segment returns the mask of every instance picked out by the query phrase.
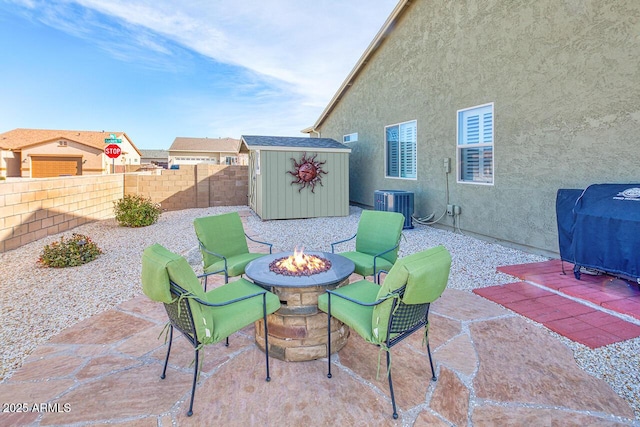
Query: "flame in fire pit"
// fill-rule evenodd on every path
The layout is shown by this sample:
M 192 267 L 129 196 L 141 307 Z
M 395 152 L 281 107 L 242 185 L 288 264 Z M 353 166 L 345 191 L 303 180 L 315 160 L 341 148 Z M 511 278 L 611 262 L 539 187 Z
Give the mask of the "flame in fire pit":
M 289 276 L 308 276 L 326 271 L 331 268 L 331 262 L 327 259 L 314 255 L 303 254 L 303 248 L 299 251 L 295 247 L 293 255 L 277 259 L 271 262 L 269 266 L 270 270 L 278 274 Z

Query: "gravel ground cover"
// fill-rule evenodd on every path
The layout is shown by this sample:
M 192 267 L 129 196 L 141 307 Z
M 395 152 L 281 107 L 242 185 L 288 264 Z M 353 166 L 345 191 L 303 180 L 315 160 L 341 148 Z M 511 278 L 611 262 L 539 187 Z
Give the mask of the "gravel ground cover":
M 48 237 L 0 255 L 0 339 L 2 343 L 0 354 L 0 381 L 9 378 L 35 348 L 64 329 L 84 319 L 109 309 L 142 293 L 140 281 L 142 250 L 151 244 L 160 243 L 169 249 L 185 256 L 198 274 L 202 271 L 201 260 L 193 227 L 193 219 L 223 212 L 249 210 L 244 206 L 181 210 L 163 213 L 157 224 L 142 228 L 127 228 L 118 226 L 114 218 L 83 225 L 73 230 Z M 513 277 L 497 272 L 496 266 L 544 261 L 546 258 L 452 232 L 417 224 L 414 229 L 404 230 L 399 256 L 404 256 L 426 248 L 442 244 L 452 253 L 452 267 L 448 287 L 468 291 L 478 288 L 511 282 Z M 274 243 L 274 251 L 287 251 L 303 247 L 307 250 L 331 251 L 330 243 L 350 237 L 355 233 L 361 209 L 352 206 L 349 217 L 321 218 L 298 220 L 262 221 L 255 215 L 247 216 L 247 227 L 262 239 Z M 554 336 L 572 349 L 578 364 L 588 372 L 608 382 L 614 390 L 631 404 L 640 419 L 640 338 L 592 350 L 549 331 Z M 60 236 L 70 237 L 73 232 L 87 235 L 105 252 L 95 260 L 82 266 L 58 269 L 41 267 L 36 263 L 44 245 L 60 240 Z M 338 251 L 351 250 L 352 242 L 339 245 Z

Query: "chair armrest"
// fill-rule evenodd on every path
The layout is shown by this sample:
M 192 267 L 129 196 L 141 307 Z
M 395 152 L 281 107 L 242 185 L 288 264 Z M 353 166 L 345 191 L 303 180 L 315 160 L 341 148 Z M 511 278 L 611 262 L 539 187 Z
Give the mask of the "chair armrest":
M 380 284 L 380 275 L 383 273 L 388 274 L 388 271 L 384 270 L 379 270 L 377 274 L 377 283 Z
M 213 271 L 215 272 L 204 273 L 200 275 L 197 275 L 198 280 L 199 279 L 206 278 L 210 275 L 217 274 L 221 273 L 225 271 L 224 269 L 220 269 L 222 270 Z
M 399 241 L 395 246 L 389 249 L 379 253 L 375 255 L 374 254 L 373 271 L 374 277 L 376 274 L 376 262 L 377 258 L 398 248 L 399 246 Z
M 225 263 L 225 267 L 226 265 L 226 259 L 227 259 L 224 255 L 211 251 L 206 248 L 202 242 L 199 242 L 200 249 L 202 250 L 208 254 L 224 259 Z
M 331 244 L 331 250 L 333 254 L 334 252 L 334 246 L 351 240 L 355 238 L 357 234 L 357 233 L 351 237 L 347 239 L 339 241 L 332 243 Z
M 177 290 L 179 294 L 184 295 L 203 305 L 211 307 L 220 307 L 228 305 L 251 298 L 262 295 L 266 295 L 267 291 L 265 290 L 258 291 L 255 293 L 247 295 L 237 298 L 219 303 L 213 303 L 200 299 L 173 282 L 170 282 L 172 287 Z
M 330 295 L 341 298 L 362 306 L 374 306 L 378 305 L 387 300 L 394 297 L 394 294 L 397 293 L 396 291 L 392 292 L 386 296 L 371 303 L 360 301 L 343 295 L 333 290 L 327 290 L 326 292 Z
M 246 238 L 254 242 L 265 245 L 269 246 L 269 252 L 271 255 L 272 251 L 272 248 L 273 244 L 266 242 L 259 241 L 252 238 L 248 235 L 245 233 Z

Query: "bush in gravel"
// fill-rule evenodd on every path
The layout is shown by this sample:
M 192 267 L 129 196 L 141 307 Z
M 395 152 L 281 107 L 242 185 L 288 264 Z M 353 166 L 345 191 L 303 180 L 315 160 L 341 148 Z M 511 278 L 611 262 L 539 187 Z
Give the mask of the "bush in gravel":
M 121 226 L 134 227 L 142 227 L 152 225 L 158 221 L 161 211 L 160 205 L 152 202 L 150 198 L 146 198 L 140 195 L 126 195 L 121 199 L 114 202 L 114 207 L 115 217 L 117 221 Z
M 58 268 L 83 265 L 97 258 L 103 251 L 88 237 L 84 235 L 73 233 L 71 239 L 65 240 L 63 235 L 60 241 L 45 246 L 38 262 L 45 266 Z

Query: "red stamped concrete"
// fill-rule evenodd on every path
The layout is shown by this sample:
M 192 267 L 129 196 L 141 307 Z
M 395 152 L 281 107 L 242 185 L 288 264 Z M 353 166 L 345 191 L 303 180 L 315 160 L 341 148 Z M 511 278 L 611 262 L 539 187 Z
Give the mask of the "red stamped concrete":
M 640 290 L 638 286 L 606 275 L 594 276 L 583 274 L 580 280 L 576 280 L 572 272 L 573 265 L 555 260 L 545 262 L 499 267 L 498 271 L 518 277 L 527 282 L 518 282 L 478 289 L 473 292 L 512 310 L 543 325 L 557 333 L 591 348 L 596 348 L 640 336 L 640 323 L 626 320 L 640 319 Z M 606 312 L 602 309 L 606 309 L 616 313 Z

